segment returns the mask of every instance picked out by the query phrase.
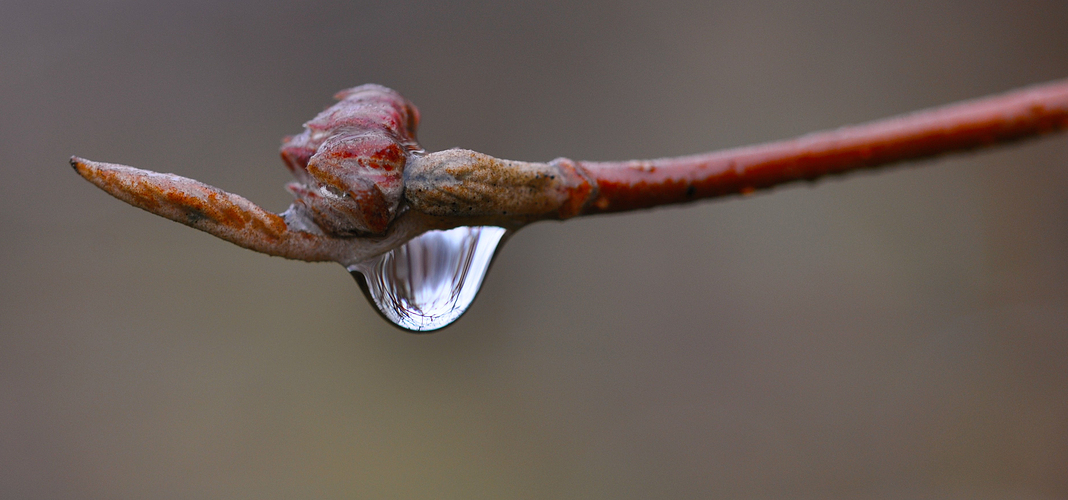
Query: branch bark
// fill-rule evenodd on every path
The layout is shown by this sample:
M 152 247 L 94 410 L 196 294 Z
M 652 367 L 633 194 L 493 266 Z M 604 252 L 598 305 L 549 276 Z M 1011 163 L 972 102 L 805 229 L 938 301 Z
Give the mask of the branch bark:
M 598 195 L 582 214 L 624 211 L 734 194 L 743 194 L 799 180 L 814 180 L 825 176 L 1006 143 L 1065 129 L 1068 125 L 1068 79 L 1020 89 L 1000 95 L 973 100 L 830 131 L 814 133 L 793 139 L 690 156 L 643 161 L 613 162 L 578 162 L 596 180 Z
M 70 162 L 81 176 L 123 201 L 261 253 L 308 261 L 334 260 L 348 266 L 387 252 L 428 230 L 489 224 L 514 229 L 534 221 L 641 209 L 735 194 L 745 194 L 787 183 L 1012 142 L 1068 128 L 1068 79 L 988 97 L 782 141 L 683 157 L 619 162 L 575 161 L 561 158 L 545 163 L 502 160 L 471 151 L 457 149 L 425 154 L 414 140 L 419 114 L 413 105 L 395 92 L 380 86 L 363 86 L 338 93 L 339 102 L 308 123 L 305 132 L 286 140 L 281 154 L 298 181 L 288 186 L 297 199 L 287 211 L 274 215 L 241 197 L 188 178 L 75 158 Z

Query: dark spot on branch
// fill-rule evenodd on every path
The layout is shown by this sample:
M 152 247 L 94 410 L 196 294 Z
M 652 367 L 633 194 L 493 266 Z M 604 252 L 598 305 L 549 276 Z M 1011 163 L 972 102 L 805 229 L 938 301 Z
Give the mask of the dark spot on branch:
M 201 210 L 191 208 L 186 210 L 186 217 L 189 224 L 192 225 L 197 224 L 205 220 L 210 220 L 210 217 Z

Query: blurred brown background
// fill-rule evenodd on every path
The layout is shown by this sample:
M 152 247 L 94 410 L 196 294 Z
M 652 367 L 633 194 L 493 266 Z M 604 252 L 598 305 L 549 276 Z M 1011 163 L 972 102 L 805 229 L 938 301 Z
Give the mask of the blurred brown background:
M 71 154 L 198 178 L 280 211 L 289 204 L 278 142 L 325 107 L 338 89 L 372 81 L 396 88 L 421 108 L 423 145 L 432 150 L 461 146 L 512 159 L 622 159 L 674 155 L 781 138 L 1068 76 L 1068 2 L 929 0 L 880 3 L 830 0 L 806 3 L 760 1 L 598 2 L 333 3 L 104 1 L 77 3 L 6 0 L 0 10 L 0 250 L 0 498 L 1066 498 L 1068 486 L 1068 136 L 753 196 L 528 227 L 507 243 L 470 313 L 448 330 L 424 337 L 399 332 L 376 316 L 344 269 L 265 257 L 127 206 L 78 178 L 66 164 Z

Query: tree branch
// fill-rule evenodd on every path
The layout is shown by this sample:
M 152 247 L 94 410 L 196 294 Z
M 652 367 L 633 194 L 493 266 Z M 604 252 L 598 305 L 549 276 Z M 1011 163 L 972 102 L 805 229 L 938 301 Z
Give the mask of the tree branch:
M 305 133 L 286 139 L 281 155 L 298 180 L 288 186 L 297 199 L 287 211 L 276 216 L 244 198 L 187 178 L 74 158 L 72 164 L 81 176 L 123 201 L 258 252 L 307 261 L 333 260 L 349 266 L 386 252 L 431 229 L 486 225 L 515 229 L 534 221 L 640 209 L 734 194 L 745 194 L 783 184 L 1015 141 L 1068 128 L 1068 79 L 983 98 L 783 141 L 683 157 L 621 162 L 578 162 L 562 158 L 545 163 L 502 160 L 476 152 L 456 149 L 425 154 L 414 140 L 419 117 L 416 107 L 395 92 L 380 86 L 366 85 L 338 93 L 339 102 L 307 123 Z
M 734 194 L 742 194 L 800 180 L 814 180 L 820 177 L 1011 142 L 1068 128 L 1068 79 L 1056 82 L 1020 89 L 1000 95 L 973 100 L 830 131 L 814 133 L 793 139 L 690 156 L 643 161 L 578 163 L 596 180 L 598 195 L 582 214 L 624 211 Z

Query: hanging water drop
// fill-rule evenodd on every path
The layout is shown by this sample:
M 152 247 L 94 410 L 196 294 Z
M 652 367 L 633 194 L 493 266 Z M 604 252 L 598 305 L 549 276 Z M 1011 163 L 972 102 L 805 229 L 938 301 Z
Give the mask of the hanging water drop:
M 388 252 L 348 268 L 369 299 L 387 319 L 404 329 L 420 332 L 432 331 L 445 327 L 458 319 L 472 303 L 480 288 L 498 247 L 507 232 L 504 228 L 492 226 L 476 226 L 429 231 Z

